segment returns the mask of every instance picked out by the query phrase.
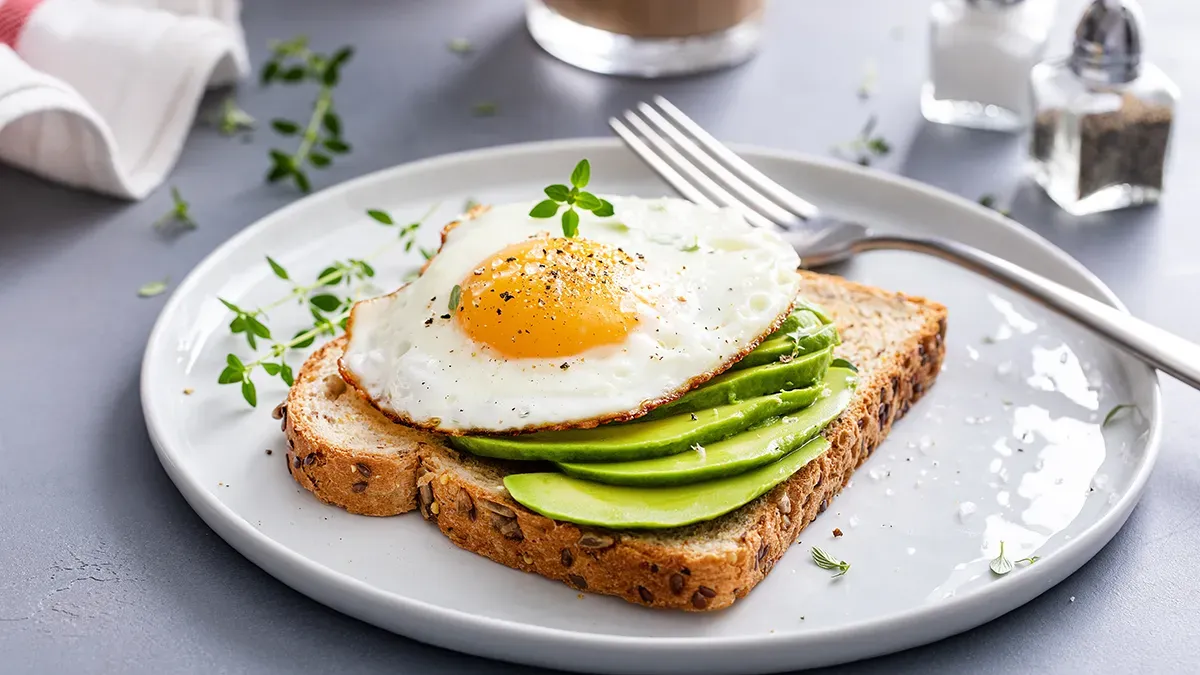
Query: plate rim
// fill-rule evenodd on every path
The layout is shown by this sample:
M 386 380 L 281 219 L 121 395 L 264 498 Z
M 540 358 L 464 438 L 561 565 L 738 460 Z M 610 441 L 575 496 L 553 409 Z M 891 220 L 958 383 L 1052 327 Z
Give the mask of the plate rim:
M 929 604 L 855 624 L 776 634 L 691 637 L 645 637 L 582 632 L 483 616 L 392 593 L 311 560 L 262 533 L 175 463 L 158 430 L 165 427 L 165 405 L 156 404 L 151 378 L 157 347 L 195 285 L 223 258 L 278 220 L 285 220 L 319 202 L 336 199 L 362 185 L 395 180 L 395 176 L 458 163 L 520 157 L 573 149 L 582 152 L 620 149 L 621 140 L 603 137 L 583 137 L 500 145 L 421 158 L 371 172 L 318 191 L 258 218 L 213 249 L 191 270 L 171 294 L 152 327 L 142 359 L 139 389 L 148 434 L 158 459 L 187 502 L 218 535 L 248 559 L 285 584 L 339 612 L 381 625 L 307 585 L 304 579 L 349 598 L 386 603 L 399 618 L 426 624 L 422 630 L 404 631 L 404 635 L 429 643 L 481 656 L 562 668 L 562 662 L 522 650 L 504 649 L 482 638 L 500 637 L 602 650 L 622 649 L 633 655 L 686 648 L 699 657 L 721 652 L 794 650 L 829 642 L 875 638 L 874 647 L 865 648 L 853 661 L 925 644 L 971 629 L 1024 605 L 1086 564 L 1119 531 L 1140 499 L 1160 453 L 1162 430 L 1161 382 L 1156 371 L 1143 364 L 1136 364 L 1149 378 L 1151 411 L 1142 460 L 1133 480 L 1109 512 L 1064 545 L 1061 551 L 1022 573 L 1020 584 L 1034 594 L 1015 593 L 1011 582 L 974 591 L 959 605 Z M 742 156 L 809 165 L 823 170 L 888 184 L 975 211 L 1003 229 L 1050 254 L 1092 287 L 1078 290 L 1129 312 L 1113 291 L 1080 262 L 1037 233 L 970 200 L 913 179 L 805 153 L 743 144 L 730 144 Z M 974 617 L 951 634 L 925 628 L 947 612 L 958 615 L 968 612 Z M 440 635 L 453 635 L 447 628 L 479 630 L 473 643 L 440 639 Z M 844 663 L 849 659 L 823 660 L 823 664 Z M 1025 598 L 1017 602 L 1003 601 L 1004 596 Z

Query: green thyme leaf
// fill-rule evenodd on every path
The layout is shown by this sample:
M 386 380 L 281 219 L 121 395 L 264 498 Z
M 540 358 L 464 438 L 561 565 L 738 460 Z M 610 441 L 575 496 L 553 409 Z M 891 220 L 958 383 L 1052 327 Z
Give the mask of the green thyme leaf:
M 316 168 L 327 168 L 332 162 L 332 158 L 314 151 L 309 153 L 309 163 Z
M 389 213 L 385 211 L 377 209 L 370 209 L 365 213 L 370 217 L 380 223 L 387 225 L 394 225 L 395 221 Z
M 344 46 L 335 52 L 329 63 L 329 67 L 336 68 L 340 68 L 352 58 L 354 54 L 354 48 L 349 46 Z
M 246 315 L 245 318 L 248 330 L 256 336 L 265 339 L 270 339 L 271 335 L 268 327 L 256 318 L 250 315 Z
M 1122 411 L 1129 410 L 1135 411 L 1140 413 L 1140 411 L 1135 404 L 1120 404 L 1111 409 L 1106 415 L 1101 426 L 1103 428 L 1108 427 L 1111 423 L 1115 421 Z
M 1004 541 L 1000 541 L 1000 551 L 998 556 L 990 562 L 989 567 L 993 573 L 999 576 L 1007 574 L 1013 570 L 1014 566 L 1013 562 L 1006 557 L 1004 552 L 1005 546 Z
M 422 247 L 418 250 L 425 260 L 431 259 L 436 253 L 436 251 Z
M 987 208 L 995 208 L 995 199 L 994 195 L 989 194 L 985 194 L 980 197 L 978 201 L 979 204 Z
M 836 578 L 845 575 L 850 568 L 850 564 L 844 561 L 839 560 L 833 557 L 818 547 L 811 548 L 811 555 L 815 564 L 822 569 L 829 570 L 836 570 L 839 572 L 833 576 Z
M 612 204 L 606 200 L 600 199 L 601 205 L 597 208 L 593 210 L 593 214 L 599 217 L 609 217 L 614 215 L 614 208 Z
M 462 291 L 461 286 L 456 284 L 452 288 L 450 293 L 448 306 L 450 311 L 453 312 L 458 311 L 461 304 L 461 293 Z
M 265 86 L 275 80 L 279 73 L 280 65 L 277 61 L 272 60 L 267 62 L 264 66 L 260 76 L 260 83 Z
M 830 364 L 829 368 L 841 368 L 848 369 L 856 373 L 858 372 L 858 368 L 851 362 L 843 358 L 835 358 Z
M 693 236 L 692 242 L 688 244 L 681 247 L 681 251 L 686 252 L 695 252 L 700 250 L 700 246 L 698 241 L 698 237 Z
M 543 200 L 533 207 L 529 214 L 533 218 L 548 218 L 554 216 L 557 212 L 559 208 L 559 204 L 552 200 Z
M 311 192 L 311 186 L 306 174 L 297 169 L 293 169 L 292 176 L 293 180 L 297 188 L 302 192 L 306 194 Z
M 336 296 L 329 294 L 322 294 L 310 298 L 309 302 L 315 307 L 326 312 L 333 312 L 341 306 L 341 302 Z
M 474 48 L 470 41 L 464 38 L 455 38 L 448 41 L 447 48 L 452 52 L 459 55 L 464 55 L 472 52 Z
M 318 284 L 326 286 L 334 286 L 341 282 L 345 271 L 333 266 L 331 266 L 322 270 L 317 276 L 317 280 Z
M 290 388 L 294 383 L 294 376 L 291 367 L 285 363 L 282 363 L 280 370 L 280 377 Z
M 340 137 L 342 130 L 341 117 L 331 110 L 332 111 L 327 112 L 322 123 L 325 129 L 334 137 Z
M 481 117 L 487 117 L 494 116 L 498 111 L 498 106 L 495 102 L 489 101 L 482 101 L 472 105 L 471 111 L 474 116 Z
M 315 336 L 310 334 L 310 331 L 299 331 L 293 336 L 292 343 L 292 347 L 297 348 L 305 348 L 311 346 L 315 340 Z M 303 336 L 307 336 L 303 339 L 299 339 Z
M 365 277 L 374 277 L 376 273 L 374 268 L 368 262 L 361 260 L 352 260 Z
M 876 137 L 871 139 L 867 143 L 867 148 L 873 153 L 878 156 L 885 156 L 891 152 L 891 146 L 883 137 Z
M 167 290 L 169 279 L 164 279 L 157 281 L 149 282 L 143 285 L 139 288 L 137 293 L 139 297 L 146 298 L 153 297 L 162 294 Z
M 299 133 L 300 129 L 300 125 L 290 120 L 280 118 L 272 120 L 271 124 L 273 129 L 282 135 L 289 136 Z
M 266 177 L 267 182 L 272 183 L 277 182 L 290 175 L 292 171 L 290 167 L 291 166 L 275 165 L 268 173 Z
M 235 368 L 231 366 L 227 366 L 220 374 L 218 380 L 218 384 L 230 384 L 240 382 L 242 378 L 242 370 Z
M 581 189 L 587 186 L 590 180 L 590 162 L 586 159 L 581 159 L 572 172 L 570 181 L 573 186 Z
M 336 154 L 345 154 L 351 152 L 351 146 L 339 139 L 331 138 L 325 139 L 322 143 L 327 150 Z
M 280 365 L 274 363 L 266 362 L 262 364 L 262 367 L 267 374 L 273 376 L 278 375 L 281 369 Z
M 565 185 L 555 184 L 546 187 L 544 191 L 547 196 L 548 197 L 556 202 L 566 202 L 571 191 L 572 190 Z
M 575 203 L 582 208 L 588 211 L 594 211 L 603 207 L 603 202 L 589 192 L 579 191 L 575 197 Z
M 242 381 L 241 390 L 243 397 L 251 407 L 256 407 L 257 399 L 256 388 L 252 380 L 247 378 Z
M 562 219 L 562 228 L 564 236 L 570 238 L 575 237 L 578 233 L 579 215 L 572 207 L 563 212 Z
M 272 270 L 277 277 L 284 280 L 290 280 L 287 271 L 277 262 L 268 255 L 266 258 Z

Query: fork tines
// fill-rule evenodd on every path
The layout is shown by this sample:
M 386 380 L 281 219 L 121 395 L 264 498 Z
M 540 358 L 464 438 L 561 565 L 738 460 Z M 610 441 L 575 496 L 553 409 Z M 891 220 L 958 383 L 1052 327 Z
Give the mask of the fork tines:
M 800 221 L 815 218 L 818 212 L 815 206 L 784 188 L 738 156 L 662 96 L 652 99 L 658 108 L 644 102 L 637 104 L 637 112 L 627 109 L 623 115 L 629 126 L 615 117 L 609 120 L 610 126 L 632 150 L 684 197 L 698 204 L 709 206 L 727 206 L 738 210 L 752 225 L 766 227 L 793 227 Z

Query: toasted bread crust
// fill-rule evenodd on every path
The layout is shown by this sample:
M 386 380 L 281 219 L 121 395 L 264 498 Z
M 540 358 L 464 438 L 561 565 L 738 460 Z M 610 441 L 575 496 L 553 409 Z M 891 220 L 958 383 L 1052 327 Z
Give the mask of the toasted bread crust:
M 418 449 L 427 440 L 422 432 L 389 424 L 380 416 L 378 423 L 390 425 L 386 447 L 367 447 L 341 442 L 322 429 L 322 423 L 338 423 L 325 408 L 330 400 L 359 396 L 357 392 L 337 379 L 336 360 L 345 348 L 345 338 L 338 338 L 325 345 L 312 354 L 302 368 L 284 404 L 278 409 L 289 448 L 286 458 L 288 471 L 296 481 L 326 503 L 344 508 L 351 513 L 390 517 L 416 508 L 416 476 L 419 465 Z M 356 408 L 362 409 L 365 416 L 376 412 L 363 400 Z
M 831 449 L 766 495 L 723 518 L 742 518 L 749 524 L 732 545 L 699 550 L 637 533 L 580 527 L 541 516 L 515 503 L 501 488 L 481 484 L 462 468 L 468 463 L 490 465 L 488 461 L 461 455 L 430 434 L 413 438 L 407 456 L 397 456 L 389 476 L 408 477 L 415 489 L 390 499 L 375 499 L 374 489 L 347 494 L 343 476 L 354 459 L 353 450 L 322 448 L 320 439 L 300 437 L 305 428 L 289 415 L 285 430 L 295 447 L 288 460 L 292 475 L 325 502 L 343 506 L 354 512 L 384 515 L 410 510 L 414 499 L 424 517 L 437 525 L 455 544 L 513 568 L 556 579 L 581 590 L 615 596 L 646 606 L 697 611 L 722 609 L 745 595 L 768 573 L 806 526 L 822 513 L 903 414 L 930 388 L 940 371 L 945 349 L 946 311 L 941 305 L 902 294 L 890 293 L 840 279 L 807 273 L 805 297 L 816 302 L 829 301 L 840 329 L 844 323 L 837 304 L 851 295 L 907 304 L 919 319 L 919 329 L 908 331 L 898 344 L 844 344 L 838 351 L 854 360 L 870 357 L 881 359 L 869 372 L 862 372 L 856 395 L 847 411 L 825 430 Z M 322 351 L 342 348 L 335 341 L 305 363 L 302 378 L 322 359 L 325 373 L 336 356 Z M 308 455 L 315 451 L 325 456 L 306 465 Z M 845 319 L 870 324 L 870 316 Z M 861 332 L 870 333 L 878 327 L 867 325 Z M 297 397 L 297 405 L 313 401 Z M 295 469 L 297 456 L 303 466 Z

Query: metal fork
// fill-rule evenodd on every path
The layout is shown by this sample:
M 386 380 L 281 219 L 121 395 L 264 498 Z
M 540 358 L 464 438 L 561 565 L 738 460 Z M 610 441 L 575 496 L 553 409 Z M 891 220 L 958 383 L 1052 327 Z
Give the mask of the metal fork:
M 805 268 L 815 268 L 846 260 L 858 253 L 879 250 L 903 250 L 933 255 L 984 275 L 1082 324 L 1157 369 L 1171 375 L 1194 388 L 1200 389 L 1200 346 L 1196 344 L 993 255 L 948 239 L 874 234 L 864 225 L 824 215 L 815 205 L 794 194 L 748 164 L 662 96 L 653 98 L 657 107 L 642 103 L 623 114 L 629 126 L 617 118 L 610 118 L 609 125 L 632 150 L 684 197 L 700 205 L 733 207 L 753 225 L 776 228 L 795 247 Z

